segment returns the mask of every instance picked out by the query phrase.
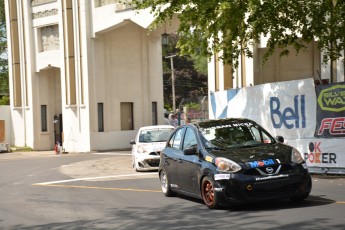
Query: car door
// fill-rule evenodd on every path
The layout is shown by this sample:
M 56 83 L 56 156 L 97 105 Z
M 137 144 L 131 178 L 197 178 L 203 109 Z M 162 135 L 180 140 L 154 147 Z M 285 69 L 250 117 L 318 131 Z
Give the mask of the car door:
M 163 152 L 164 156 L 163 162 L 162 163 L 164 164 L 164 168 L 166 171 L 170 185 L 173 189 L 175 189 L 179 188 L 178 183 L 178 162 L 181 157 L 181 147 L 182 139 L 185 129 L 186 128 L 179 128 L 181 129 L 176 130 L 168 142 L 167 146 L 164 150 Z
M 184 149 L 196 147 L 197 149 L 197 141 L 196 136 L 192 128 L 188 127 L 185 133 L 182 144 L 182 148 L 180 152 L 180 156 L 178 160 L 178 170 L 179 185 L 180 189 L 186 192 L 195 194 L 199 194 L 198 182 L 200 175 L 201 160 L 197 154 L 193 155 L 185 155 L 183 151 Z

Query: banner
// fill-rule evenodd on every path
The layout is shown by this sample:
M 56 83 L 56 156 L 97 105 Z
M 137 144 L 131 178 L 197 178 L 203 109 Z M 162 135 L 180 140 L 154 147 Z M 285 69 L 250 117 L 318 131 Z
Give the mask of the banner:
M 345 83 L 336 83 L 338 84 L 322 85 L 316 86 L 317 104 L 317 124 L 315 132 L 315 137 L 324 138 L 328 138 L 345 137 Z
M 285 140 L 285 143 L 293 146 L 300 151 L 304 157 L 308 167 L 313 167 L 336 168 L 345 168 L 345 143 L 344 139 L 324 139 L 315 138 L 311 139 L 295 139 Z
M 210 118 L 213 119 L 233 117 L 238 118 L 242 117 L 252 119 L 269 131 L 274 136 L 282 135 L 285 138 L 313 138 L 316 125 L 316 118 L 315 114 L 316 108 L 316 97 L 314 83 L 314 79 L 305 79 L 299 80 L 264 84 L 256 86 L 210 93 L 211 109 Z

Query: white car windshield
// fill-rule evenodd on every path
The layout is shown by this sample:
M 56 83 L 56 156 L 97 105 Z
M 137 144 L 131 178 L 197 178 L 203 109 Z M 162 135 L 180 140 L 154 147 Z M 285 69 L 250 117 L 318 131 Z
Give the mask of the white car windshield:
M 147 143 L 152 142 L 164 142 L 167 140 L 174 129 L 166 129 L 158 128 L 160 129 L 145 130 L 141 131 L 139 137 L 139 142 L 145 142 Z

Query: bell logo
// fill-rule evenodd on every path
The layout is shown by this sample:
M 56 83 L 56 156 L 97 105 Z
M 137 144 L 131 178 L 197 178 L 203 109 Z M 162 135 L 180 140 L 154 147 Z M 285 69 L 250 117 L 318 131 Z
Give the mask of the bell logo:
M 279 129 L 283 126 L 288 129 L 299 128 L 306 128 L 306 122 L 305 99 L 305 95 L 295 95 L 294 100 L 294 104 L 293 108 L 291 107 L 281 108 L 281 103 L 278 97 L 270 97 L 270 108 L 271 120 L 274 128 Z

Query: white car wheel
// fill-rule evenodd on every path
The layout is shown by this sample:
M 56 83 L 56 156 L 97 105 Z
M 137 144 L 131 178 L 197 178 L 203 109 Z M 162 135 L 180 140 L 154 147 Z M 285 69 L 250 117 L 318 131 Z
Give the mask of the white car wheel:
M 134 170 L 138 172 L 141 171 L 138 165 L 138 163 L 135 159 L 134 157 L 133 162 L 133 168 L 136 169 Z
M 162 192 L 163 192 L 165 196 L 169 197 L 174 195 L 175 194 L 171 189 L 169 183 L 168 177 L 166 171 L 164 169 L 160 172 L 159 176 L 161 185 Z

